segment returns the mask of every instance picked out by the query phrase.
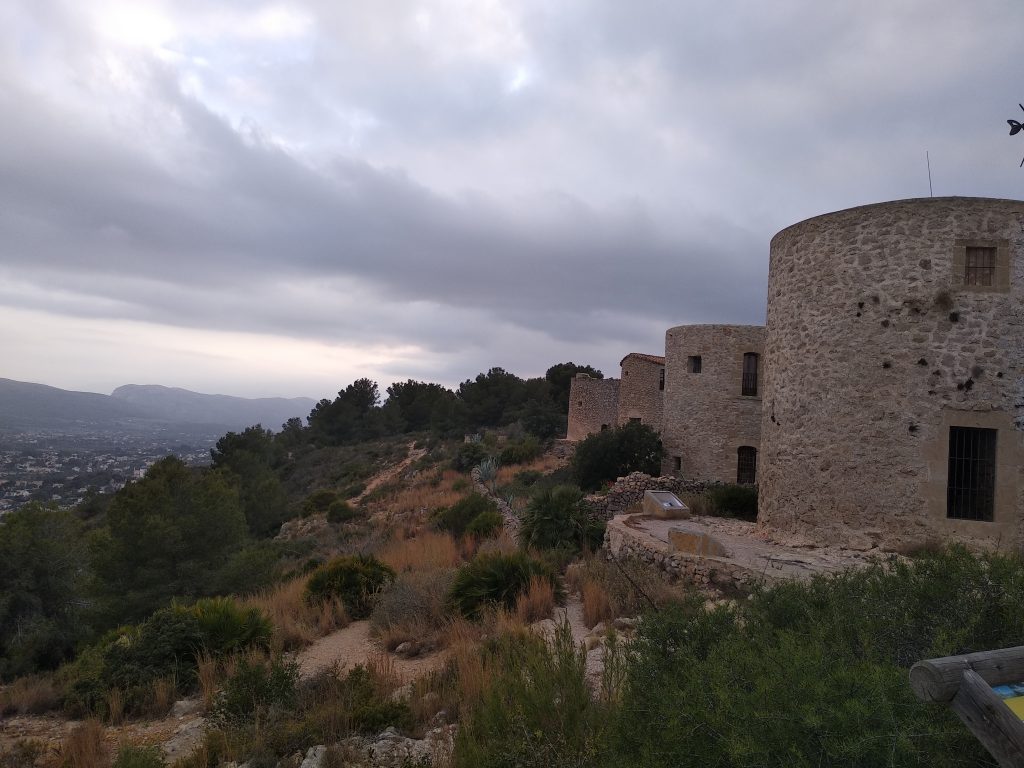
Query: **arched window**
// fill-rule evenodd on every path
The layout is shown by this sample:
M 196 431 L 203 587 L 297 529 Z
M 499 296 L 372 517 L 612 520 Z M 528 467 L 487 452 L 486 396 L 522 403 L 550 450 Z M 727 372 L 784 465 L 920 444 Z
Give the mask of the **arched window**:
M 756 482 L 756 474 L 757 452 L 756 448 L 749 446 L 740 446 L 737 451 L 737 484 L 752 484 Z
M 744 396 L 756 396 L 758 393 L 758 368 L 759 354 L 750 352 L 743 355 L 742 384 L 742 390 L 741 394 Z

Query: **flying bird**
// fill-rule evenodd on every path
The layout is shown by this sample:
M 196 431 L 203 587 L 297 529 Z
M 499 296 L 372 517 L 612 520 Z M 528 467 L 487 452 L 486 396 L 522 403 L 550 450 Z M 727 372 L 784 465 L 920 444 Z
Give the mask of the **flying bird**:
M 1011 136 L 1015 135 L 1023 129 L 1024 127 L 1021 122 L 1009 118 L 1007 121 L 1010 127 L 1010 134 Z M 1024 104 L 1019 104 L 1023 112 L 1024 110 Z M 1021 164 L 1019 167 L 1024 167 L 1024 160 L 1023 158 Z

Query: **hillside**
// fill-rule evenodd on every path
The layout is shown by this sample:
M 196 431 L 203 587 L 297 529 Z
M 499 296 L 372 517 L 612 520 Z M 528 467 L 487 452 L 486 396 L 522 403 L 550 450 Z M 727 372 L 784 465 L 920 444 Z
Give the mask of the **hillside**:
M 0 428 L 26 429 L 75 428 L 89 429 L 102 427 L 109 428 L 130 426 L 132 422 L 146 418 L 146 412 L 127 400 L 117 400 L 102 394 L 65 390 L 41 384 L 23 382 L 7 379 L 0 379 Z

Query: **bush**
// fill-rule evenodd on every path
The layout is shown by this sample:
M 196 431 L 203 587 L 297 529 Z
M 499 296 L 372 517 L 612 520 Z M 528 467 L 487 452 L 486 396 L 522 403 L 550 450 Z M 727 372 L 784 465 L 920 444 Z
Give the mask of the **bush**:
M 494 553 L 482 553 L 458 570 L 447 598 L 449 605 L 466 617 L 476 619 L 487 605 L 499 605 L 514 611 L 519 595 L 528 589 L 532 577 L 536 576 L 549 580 L 560 602 L 562 595 L 562 589 L 554 569 L 522 552 L 510 554 Z
M 906 561 L 893 561 L 804 582 L 788 582 L 757 593 L 734 607 L 707 611 L 700 601 L 648 615 L 638 630 L 608 762 L 625 766 L 673 766 L 681 764 L 874 766 L 985 766 L 992 761 L 946 707 L 916 702 L 907 681 L 908 668 L 919 659 L 1018 645 L 1024 618 L 1024 563 L 1019 556 L 973 555 L 958 547 Z
M 476 442 L 461 444 L 457 450 L 455 456 L 452 460 L 452 468 L 460 472 L 467 472 L 477 465 L 488 456 L 488 450 L 482 443 Z
M 273 632 L 272 624 L 260 610 L 254 607 L 244 607 L 233 598 L 227 597 L 201 599 L 192 606 L 178 609 L 196 616 L 205 650 L 214 655 L 222 655 L 253 647 L 268 648 Z
M 337 492 L 331 489 L 319 489 L 309 494 L 302 503 L 302 508 L 303 516 L 308 516 L 317 513 L 326 512 L 333 503 L 338 499 Z
M 651 475 L 659 475 L 664 451 L 660 438 L 656 432 L 647 425 L 632 422 L 619 427 L 592 434 L 577 445 L 572 460 L 572 471 L 579 485 L 586 490 L 596 490 L 605 482 L 613 481 L 636 470 Z
M 750 521 L 756 521 L 758 508 L 758 494 L 756 486 L 742 485 L 726 485 L 712 488 L 707 493 L 710 505 L 715 515 L 733 517 Z
M 310 578 L 306 588 L 306 600 L 310 603 L 322 602 L 334 597 L 341 599 L 350 617 L 356 619 L 366 618 L 370 613 L 378 592 L 394 579 L 394 571 L 374 557 L 354 556 L 343 556 L 334 559 L 317 569 Z
M 111 768 L 164 768 L 166 764 L 161 749 L 156 746 L 145 746 L 123 745 L 119 749 Z
M 327 520 L 329 523 L 336 524 L 349 521 L 358 517 L 359 513 L 346 501 L 339 499 L 331 503 L 327 510 Z
M 552 488 L 542 488 L 533 495 L 522 517 L 519 535 L 522 546 L 545 549 L 594 550 L 602 544 L 604 533 L 604 523 L 590 516 L 583 504 L 583 494 L 577 487 L 563 485 Z
M 380 595 L 371 615 L 371 627 L 384 642 L 389 651 L 405 640 L 429 641 L 432 635 L 439 633 L 447 624 L 445 597 L 452 584 L 454 573 L 448 569 L 447 570 L 416 571 L 400 574 L 389 588 Z
M 574 643 L 569 625 L 564 623 L 556 629 L 554 645 L 550 647 L 541 639 L 530 635 L 500 638 L 485 645 L 484 662 L 492 675 L 482 697 L 469 711 L 456 735 L 454 768 L 580 768 L 597 764 L 602 752 L 601 743 L 605 708 L 591 697 L 586 678 L 586 653 Z
M 504 521 L 501 513 L 494 509 L 494 510 L 482 512 L 474 518 L 465 529 L 466 534 L 479 538 L 487 538 L 495 535 L 501 530 Z
M 481 514 L 497 511 L 497 505 L 490 499 L 475 492 L 458 501 L 450 507 L 438 510 L 433 517 L 434 526 L 439 529 L 448 532 L 457 537 L 464 535 L 469 525 Z
M 514 481 L 521 486 L 528 487 L 536 483 L 543 475 L 539 470 L 521 470 L 515 474 Z
M 296 702 L 296 688 L 298 681 L 298 663 L 278 657 L 266 660 L 251 656 L 242 656 L 237 662 L 234 671 L 225 680 L 223 690 L 217 704 L 215 716 L 225 722 L 237 723 L 260 718 L 271 710 L 284 711 L 292 709 Z
M 538 457 L 541 453 L 543 449 L 539 440 L 531 435 L 528 435 L 520 440 L 509 444 L 504 447 L 499 456 L 499 460 L 502 465 L 510 465 L 526 463 Z

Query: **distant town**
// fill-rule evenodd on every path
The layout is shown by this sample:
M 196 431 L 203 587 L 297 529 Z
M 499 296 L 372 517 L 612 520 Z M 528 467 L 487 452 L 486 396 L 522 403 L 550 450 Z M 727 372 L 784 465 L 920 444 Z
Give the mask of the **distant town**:
M 63 508 L 75 507 L 92 494 L 111 494 L 122 488 L 131 480 L 140 478 L 151 464 L 169 454 L 175 454 L 189 465 L 204 465 L 210 463 L 210 451 L 219 436 L 193 437 L 186 442 L 170 443 L 165 435 L 142 435 L 137 432 L 121 434 L 72 434 L 55 431 L 22 431 L 4 433 L 0 449 L 0 516 L 32 501 L 51 503 Z

